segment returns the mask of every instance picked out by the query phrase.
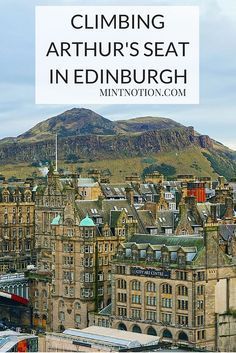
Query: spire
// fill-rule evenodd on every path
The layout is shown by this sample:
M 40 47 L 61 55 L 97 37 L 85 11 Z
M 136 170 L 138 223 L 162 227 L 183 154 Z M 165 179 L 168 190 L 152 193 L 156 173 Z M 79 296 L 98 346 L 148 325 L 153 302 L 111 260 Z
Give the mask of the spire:
M 58 138 L 56 133 L 55 142 L 55 170 L 57 173 L 58 169 Z

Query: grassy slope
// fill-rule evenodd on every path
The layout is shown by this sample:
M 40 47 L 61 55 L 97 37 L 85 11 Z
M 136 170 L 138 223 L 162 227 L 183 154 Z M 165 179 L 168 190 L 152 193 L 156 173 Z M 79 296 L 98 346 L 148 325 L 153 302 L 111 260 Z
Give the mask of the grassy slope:
M 178 152 L 159 153 L 151 156 L 143 157 L 119 159 L 114 160 L 110 159 L 103 160 L 99 160 L 95 162 L 87 162 L 79 164 L 74 164 L 70 165 L 63 162 L 59 162 L 59 167 L 65 168 L 70 170 L 74 170 L 79 166 L 83 168 L 82 175 L 86 174 L 87 169 L 92 168 L 96 168 L 102 170 L 108 169 L 112 172 L 111 182 L 120 182 L 124 181 L 125 176 L 129 175 L 134 172 L 141 174 L 144 168 L 152 164 L 159 164 L 164 163 L 172 166 L 176 168 L 176 174 L 193 174 L 197 176 L 212 176 L 214 179 L 217 175 L 213 171 L 208 160 L 202 155 L 202 151 L 198 147 Z M 9 165 L 1 166 L 0 173 L 4 174 L 7 178 L 13 175 L 24 178 L 32 175 L 32 173 L 36 171 L 39 176 L 40 173 L 37 168 L 29 167 L 23 164 L 18 165 Z

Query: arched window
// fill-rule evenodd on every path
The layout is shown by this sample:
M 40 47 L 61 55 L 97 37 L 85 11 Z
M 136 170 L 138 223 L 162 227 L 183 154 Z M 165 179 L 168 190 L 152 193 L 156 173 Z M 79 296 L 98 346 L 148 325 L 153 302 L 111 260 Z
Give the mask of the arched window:
M 153 282 L 147 282 L 146 285 L 146 291 L 149 292 L 155 292 L 156 290 L 156 284 Z
M 152 327 L 150 326 L 147 331 L 147 333 L 148 335 L 157 336 L 156 330 Z
M 120 322 L 118 326 L 118 330 L 120 330 L 127 331 L 127 327 L 126 326 L 124 323 Z
M 135 290 L 140 291 L 141 289 L 141 283 L 139 281 L 135 280 L 131 282 L 131 286 L 132 290 Z
M 186 286 L 180 285 L 177 287 L 177 291 L 178 295 L 183 296 L 188 296 L 188 288 Z
M 188 337 L 186 333 L 182 331 L 181 331 L 178 336 L 178 339 L 182 341 L 188 341 Z
M 165 283 L 161 285 L 162 294 L 163 293 L 168 294 L 172 294 L 172 286 L 167 283 Z
M 132 332 L 138 333 L 142 333 L 141 329 L 138 325 L 134 325 L 132 328 Z
M 64 301 L 62 300 L 60 300 L 58 304 L 59 308 L 63 308 L 64 306 Z
M 75 306 L 75 310 L 77 310 L 81 308 L 81 306 L 79 302 L 77 302 L 73 305 Z
M 44 288 L 44 290 L 42 290 L 42 297 L 46 298 L 47 296 L 47 292 Z
M 172 333 L 167 329 L 166 328 L 163 332 L 163 338 L 172 339 Z
M 58 317 L 59 317 L 59 321 L 64 321 L 65 319 L 65 313 L 62 311 L 60 311 Z

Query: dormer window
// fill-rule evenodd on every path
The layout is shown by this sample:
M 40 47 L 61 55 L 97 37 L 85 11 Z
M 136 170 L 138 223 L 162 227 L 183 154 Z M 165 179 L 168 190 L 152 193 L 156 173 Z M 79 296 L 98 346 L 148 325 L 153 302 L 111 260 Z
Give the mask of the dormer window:
M 169 262 L 169 253 L 167 252 L 163 252 L 162 255 L 162 260 L 163 264 L 168 264 Z
M 142 259 L 146 257 L 146 250 L 140 250 L 140 258 L 142 258 Z
M 133 250 L 132 252 L 132 256 L 133 260 L 137 260 L 138 258 L 138 251 L 137 250 Z
M 185 265 L 186 263 L 186 256 L 183 254 L 179 254 L 178 259 L 179 266 L 180 265 Z
M 148 262 L 149 260 L 150 262 L 153 261 L 153 254 L 152 253 L 148 253 L 146 258 Z
M 129 248 L 128 247 L 125 251 L 126 257 L 131 257 L 131 249 Z

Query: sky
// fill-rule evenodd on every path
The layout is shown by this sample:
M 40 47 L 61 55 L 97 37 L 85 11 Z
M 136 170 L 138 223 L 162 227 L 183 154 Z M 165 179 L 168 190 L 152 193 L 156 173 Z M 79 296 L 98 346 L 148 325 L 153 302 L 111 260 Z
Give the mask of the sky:
M 42 0 L 0 0 L 0 129 L 0 138 L 11 136 L 16 136 L 24 132 L 39 122 L 73 107 L 66 105 L 35 105 L 35 83 L 34 50 L 35 46 L 34 19 L 35 5 L 164 5 L 198 5 L 200 9 L 200 105 L 88 105 L 78 104 L 77 107 L 90 108 L 110 120 L 127 119 L 146 115 L 168 117 L 188 126 L 194 126 L 196 131 L 209 135 L 213 138 L 236 150 L 236 47 L 235 43 L 236 37 L 236 0 L 124 0 L 108 0 L 104 1 L 90 0 L 52 0 L 48 1 Z

